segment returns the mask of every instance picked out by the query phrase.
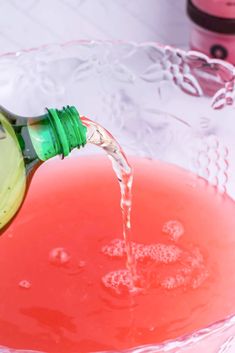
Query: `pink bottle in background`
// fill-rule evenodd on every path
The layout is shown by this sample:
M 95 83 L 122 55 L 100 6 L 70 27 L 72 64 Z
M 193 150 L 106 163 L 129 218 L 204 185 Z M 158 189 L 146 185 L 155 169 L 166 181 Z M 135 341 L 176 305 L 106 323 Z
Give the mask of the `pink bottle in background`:
M 192 22 L 192 27 L 190 43 L 191 48 L 202 52 L 214 58 L 223 59 L 235 64 L 235 0 L 188 0 L 187 5 L 187 12 Z

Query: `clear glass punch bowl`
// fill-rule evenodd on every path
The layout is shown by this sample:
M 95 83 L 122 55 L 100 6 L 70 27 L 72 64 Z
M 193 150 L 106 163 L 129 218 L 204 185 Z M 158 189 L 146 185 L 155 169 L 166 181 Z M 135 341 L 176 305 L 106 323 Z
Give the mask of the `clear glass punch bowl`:
M 127 154 L 159 159 L 179 165 L 205 178 L 218 187 L 218 192 L 226 192 L 235 199 L 235 112 L 234 108 L 235 86 L 235 71 L 233 66 L 221 61 L 209 59 L 205 55 L 191 51 L 187 52 L 177 49 L 152 43 L 144 43 L 140 44 L 120 42 L 77 41 L 61 45 L 52 45 L 26 51 L 3 55 L 0 58 L 0 103 L 12 112 L 25 116 L 38 115 L 44 112 L 45 107 L 55 107 L 60 108 L 64 105 L 75 105 L 81 114 L 97 121 L 109 130 L 118 140 Z M 154 344 L 135 348 L 125 351 L 136 353 L 145 352 L 192 353 L 196 352 L 217 353 L 235 353 L 235 316 L 232 316 L 188 336 L 159 345 Z M 1 352 L 16 352 L 16 351 L 2 347 Z M 85 151 L 75 153 L 86 153 Z

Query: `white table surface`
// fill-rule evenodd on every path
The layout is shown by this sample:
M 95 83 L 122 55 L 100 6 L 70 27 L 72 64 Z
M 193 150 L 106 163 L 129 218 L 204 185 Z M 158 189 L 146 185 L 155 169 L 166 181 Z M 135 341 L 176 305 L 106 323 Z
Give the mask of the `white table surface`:
M 185 0 L 0 0 L 0 54 L 40 46 L 44 44 L 57 43 L 80 39 L 123 40 L 131 40 L 139 42 L 144 41 L 156 41 L 164 44 L 168 44 L 183 48 L 187 48 L 189 35 L 189 23 L 186 15 L 185 6 Z

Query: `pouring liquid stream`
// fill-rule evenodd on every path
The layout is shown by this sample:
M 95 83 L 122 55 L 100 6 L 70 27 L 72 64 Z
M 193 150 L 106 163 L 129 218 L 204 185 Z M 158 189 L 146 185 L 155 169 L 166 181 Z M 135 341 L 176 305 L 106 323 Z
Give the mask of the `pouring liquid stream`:
M 138 279 L 136 267 L 135 257 L 133 253 L 131 239 L 131 218 L 132 196 L 133 172 L 121 147 L 109 132 L 98 124 L 82 116 L 82 121 L 87 128 L 87 142 L 100 147 L 107 153 L 108 157 L 111 161 L 113 169 L 118 179 L 120 187 L 121 197 L 120 204 L 122 213 L 123 231 L 123 235 L 126 251 L 126 266 L 128 271 L 129 271 L 132 283 L 130 290 L 130 292 L 135 292 L 139 290 Z

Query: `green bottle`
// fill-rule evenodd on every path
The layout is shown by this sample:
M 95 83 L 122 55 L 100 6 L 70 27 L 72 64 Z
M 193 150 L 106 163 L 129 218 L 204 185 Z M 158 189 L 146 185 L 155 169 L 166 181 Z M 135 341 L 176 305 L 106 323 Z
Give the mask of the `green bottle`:
M 27 118 L 15 115 L 11 113 L 2 107 L 0 107 L 0 234 L 13 218 L 19 209 L 22 203 L 29 185 L 30 180 L 35 170 L 39 167 L 41 163 L 57 155 L 67 156 L 73 148 L 79 148 L 86 144 L 86 138 L 87 128 L 82 122 L 75 107 L 66 106 L 61 110 L 51 109 L 47 109 L 45 114 L 39 117 Z

